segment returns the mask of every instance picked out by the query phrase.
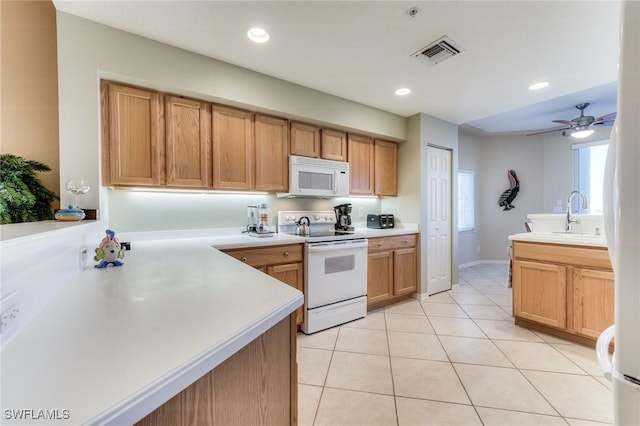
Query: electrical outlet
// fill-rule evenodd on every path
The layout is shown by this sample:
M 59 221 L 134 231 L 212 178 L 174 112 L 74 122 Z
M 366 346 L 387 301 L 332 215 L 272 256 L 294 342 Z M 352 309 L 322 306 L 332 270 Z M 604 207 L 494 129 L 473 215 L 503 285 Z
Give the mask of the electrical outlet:
M 359 207 L 359 217 L 362 218 L 364 217 L 364 209 L 363 207 Z
M 8 341 L 10 336 L 15 332 L 18 327 L 20 319 L 20 314 L 18 292 L 17 290 L 3 299 L 0 304 L 1 313 L 0 314 L 0 334 L 2 337 L 3 344 Z

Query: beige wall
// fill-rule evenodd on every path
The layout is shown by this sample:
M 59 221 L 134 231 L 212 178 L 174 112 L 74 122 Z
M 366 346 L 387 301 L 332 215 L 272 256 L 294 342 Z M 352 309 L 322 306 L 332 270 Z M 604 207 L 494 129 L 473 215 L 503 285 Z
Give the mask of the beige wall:
M 1 27 L 1 121 L 0 152 L 9 153 L 47 164 L 53 171 L 40 174 L 40 179 L 46 187 L 59 194 L 58 86 L 56 34 L 56 12 L 52 2 L 48 1 L 0 1 Z
M 480 255 L 480 251 L 482 239 L 482 223 L 480 213 L 479 203 L 483 198 L 482 188 L 479 184 L 479 180 L 482 175 L 481 160 L 480 155 L 482 147 L 482 140 L 477 136 L 463 132 L 459 132 L 459 170 L 471 171 L 474 172 L 475 181 L 474 194 L 474 209 L 475 229 L 472 231 L 459 232 L 458 264 L 463 265 L 481 260 Z

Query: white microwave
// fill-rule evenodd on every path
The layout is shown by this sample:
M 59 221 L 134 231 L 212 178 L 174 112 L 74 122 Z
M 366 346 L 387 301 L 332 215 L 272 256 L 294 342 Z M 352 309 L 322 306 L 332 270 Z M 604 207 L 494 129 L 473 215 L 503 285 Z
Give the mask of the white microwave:
M 278 194 L 279 197 L 324 197 L 328 198 L 335 197 L 345 197 L 349 195 L 349 163 L 343 162 L 297 156 L 290 155 L 289 160 L 289 193 L 283 194 Z

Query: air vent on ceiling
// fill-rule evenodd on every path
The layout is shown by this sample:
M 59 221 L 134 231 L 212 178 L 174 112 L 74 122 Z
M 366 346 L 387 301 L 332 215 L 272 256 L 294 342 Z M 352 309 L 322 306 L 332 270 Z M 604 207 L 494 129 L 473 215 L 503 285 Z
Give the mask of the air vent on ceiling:
M 444 36 L 414 53 L 411 55 L 423 61 L 429 61 L 436 64 L 448 59 L 466 50 L 452 40 L 448 36 Z

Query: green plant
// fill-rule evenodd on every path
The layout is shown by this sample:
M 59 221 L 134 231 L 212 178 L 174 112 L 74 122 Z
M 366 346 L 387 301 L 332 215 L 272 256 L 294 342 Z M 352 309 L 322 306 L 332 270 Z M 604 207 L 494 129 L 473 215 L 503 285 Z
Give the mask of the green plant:
M 54 219 L 54 214 L 51 203 L 59 198 L 55 193 L 44 187 L 38 178 L 36 173 L 51 170 L 49 166 L 33 160 L 27 160 L 21 157 L 10 154 L 0 154 L 0 224 L 27 222 Z

